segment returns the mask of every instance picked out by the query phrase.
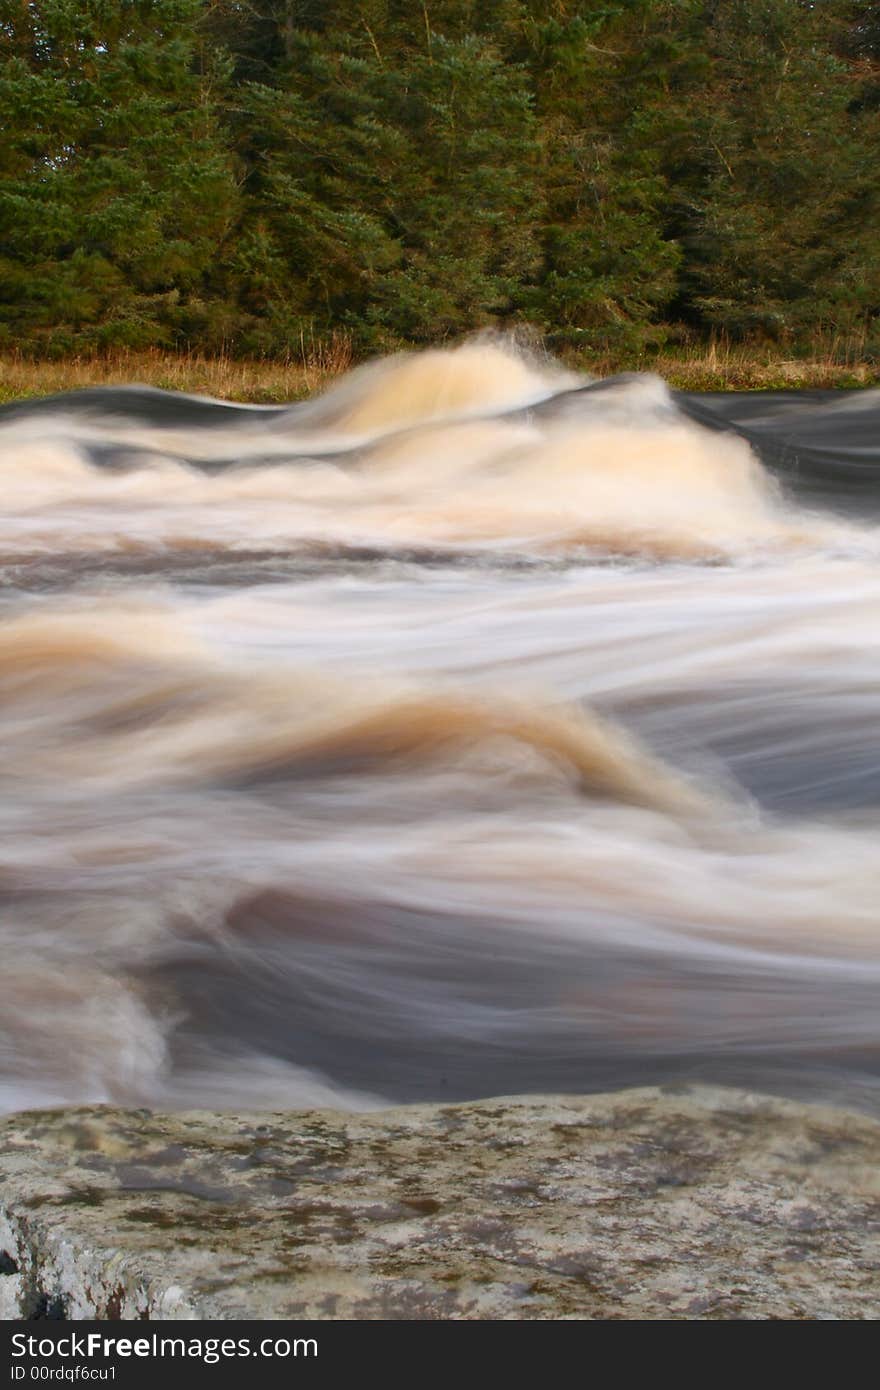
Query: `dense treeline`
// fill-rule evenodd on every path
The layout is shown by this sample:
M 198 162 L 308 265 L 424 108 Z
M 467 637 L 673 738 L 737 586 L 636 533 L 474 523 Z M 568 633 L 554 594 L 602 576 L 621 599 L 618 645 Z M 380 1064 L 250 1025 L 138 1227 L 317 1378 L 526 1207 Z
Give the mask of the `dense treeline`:
M 0 344 L 38 353 L 153 344 L 270 355 L 343 333 L 363 352 L 432 341 L 483 325 L 532 324 L 561 349 L 633 352 L 689 335 L 761 336 L 798 348 L 818 334 L 858 339 L 880 357 L 880 5 L 862 0 L 211 0 L 0 0 Z

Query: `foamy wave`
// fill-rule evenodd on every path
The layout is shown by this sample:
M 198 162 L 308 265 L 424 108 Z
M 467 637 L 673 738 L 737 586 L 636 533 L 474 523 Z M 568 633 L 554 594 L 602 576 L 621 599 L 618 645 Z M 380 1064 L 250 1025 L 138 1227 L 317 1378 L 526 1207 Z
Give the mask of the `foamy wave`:
M 0 649 L 0 938 L 5 973 L 0 1028 L 0 1104 L 95 1099 L 141 1104 L 296 1105 L 605 1088 L 699 1075 L 880 1106 L 876 1042 L 878 951 L 876 611 L 880 611 L 876 532 L 799 509 L 738 433 L 698 428 L 654 377 L 590 383 L 487 342 L 375 364 L 306 406 L 244 409 L 137 388 L 20 404 L 0 411 L 4 578 Z M 863 499 L 873 406 L 825 412 L 816 402 L 801 435 L 846 429 L 851 496 Z M 790 401 L 731 406 L 774 431 L 777 461 L 788 450 Z M 835 482 L 817 442 L 809 461 L 816 486 Z M 722 420 L 725 406 L 691 401 L 689 411 Z
M 863 542 L 857 527 L 801 513 L 783 497 L 744 440 L 694 425 L 680 414 L 662 383 L 652 378 L 628 379 L 606 389 L 573 389 L 575 378 L 552 367 L 540 368 L 496 344 L 477 343 L 373 364 L 357 371 L 313 404 L 266 413 L 223 411 L 216 426 L 183 428 L 174 422 L 149 424 L 114 414 L 112 391 L 79 412 L 75 400 L 11 418 L 1 430 L 0 480 L 10 521 L 2 544 L 8 560 L 53 552 L 74 554 L 217 547 L 294 550 L 316 544 L 377 549 L 423 548 L 557 555 L 592 552 L 692 559 Z
M 232 784 L 262 778 L 317 778 L 378 768 L 411 767 L 438 760 L 476 758 L 477 766 L 503 776 L 508 765 L 522 771 L 517 749 L 533 754 L 538 768 L 556 769 L 587 793 L 687 813 L 702 804 L 695 791 L 652 759 L 627 734 L 587 711 L 535 706 L 507 696 L 479 696 L 455 690 L 422 690 L 403 682 L 335 679 L 312 671 L 246 673 L 212 660 L 170 619 L 137 605 L 116 612 L 33 614 L 0 624 L 0 710 L 15 732 L 0 749 L 0 778 L 23 778 L 117 790 L 222 780 Z
M 488 416 L 528 407 L 581 384 L 585 379 L 550 362 L 540 362 L 499 338 L 479 338 L 450 349 L 401 354 L 357 368 L 293 418 L 334 431 L 339 430 L 359 436 L 381 434 L 442 419 L 453 420 L 471 416 Z

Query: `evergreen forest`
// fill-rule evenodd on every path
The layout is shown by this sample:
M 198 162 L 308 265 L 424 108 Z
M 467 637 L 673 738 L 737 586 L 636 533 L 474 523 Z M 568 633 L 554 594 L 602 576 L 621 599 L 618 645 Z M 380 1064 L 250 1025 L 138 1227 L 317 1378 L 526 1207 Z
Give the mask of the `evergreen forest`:
M 271 358 L 338 335 L 359 355 L 433 343 L 492 326 L 538 333 L 563 357 L 602 352 L 645 355 L 666 345 L 712 339 L 780 343 L 793 352 L 818 339 L 858 342 L 868 361 L 880 356 L 880 4 L 855 0 L 183 0 L 0 0 L 0 348 L 38 357 L 148 347 Z

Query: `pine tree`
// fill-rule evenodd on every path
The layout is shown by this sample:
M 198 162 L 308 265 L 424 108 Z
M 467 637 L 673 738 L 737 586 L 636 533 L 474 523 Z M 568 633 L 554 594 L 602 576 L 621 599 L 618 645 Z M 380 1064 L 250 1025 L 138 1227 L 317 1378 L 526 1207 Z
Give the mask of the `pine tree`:
M 737 336 L 762 335 L 790 343 L 807 341 L 812 332 L 848 334 L 865 330 L 880 310 L 880 188 L 875 157 L 880 129 L 877 114 L 858 101 L 859 73 L 834 51 L 843 35 L 846 5 L 788 0 L 732 0 L 710 7 L 710 24 L 702 26 L 697 39 L 711 58 L 709 80 L 687 100 L 692 155 L 690 172 L 678 169 L 679 198 L 686 212 L 680 229 L 686 257 L 681 297 L 696 320 Z
M 547 212 L 543 227 L 544 267 L 539 284 L 526 299 L 527 308 L 558 344 L 590 349 L 637 349 L 663 335 L 657 326 L 674 291 L 681 250 L 665 228 L 668 192 L 659 154 L 641 111 L 646 94 L 658 88 L 667 56 L 645 30 L 653 5 L 634 0 L 599 5 L 584 1 L 557 7 L 549 19 L 544 4 L 533 4 L 521 41 L 532 75 L 542 147 Z
M 0 0 L 0 342 L 39 352 L 156 343 L 269 354 L 294 352 L 305 339 L 343 331 L 360 353 L 441 340 L 479 326 L 529 321 L 564 349 L 632 356 L 678 331 L 772 336 L 795 349 L 816 333 L 858 339 L 879 354 L 880 292 L 880 22 L 874 0 L 521 0 L 81 0 Z
M 412 23 L 412 8 L 366 2 L 352 6 L 277 4 L 235 34 L 235 16 L 227 6 L 218 18 L 240 74 L 233 124 L 237 149 L 246 169 L 247 206 L 233 271 L 239 304 L 250 320 L 245 342 L 258 351 L 336 326 L 345 328 L 362 349 L 388 348 L 402 341 L 424 342 L 507 318 L 521 282 L 537 265 L 534 226 L 540 206 L 537 155 L 526 75 L 478 36 L 448 37 L 433 30 L 427 8 Z
M 38 0 L 26 4 L 0 0 L 0 105 L 5 133 L 0 150 L 0 331 L 5 341 L 55 352 L 87 346 L 173 342 L 204 292 L 213 264 L 233 222 L 237 196 L 229 158 L 213 111 L 212 88 L 223 76 L 222 58 L 207 59 L 201 67 L 196 23 L 202 10 L 198 0 Z

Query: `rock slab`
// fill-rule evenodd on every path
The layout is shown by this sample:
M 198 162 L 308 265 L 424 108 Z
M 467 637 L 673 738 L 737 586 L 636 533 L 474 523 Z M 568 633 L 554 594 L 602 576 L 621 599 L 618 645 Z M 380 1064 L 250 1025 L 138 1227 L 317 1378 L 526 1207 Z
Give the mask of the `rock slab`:
M 680 1087 L 636 1090 L 596 1097 L 531 1097 L 352 1114 L 334 1112 L 166 1114 L 98 1107 L 15 1114 L 0 1121 L 0 1317 L 190 1319 L 874 1319 L 880 1314 L 880 1125 L 868 1118 L 727 1089 Z

